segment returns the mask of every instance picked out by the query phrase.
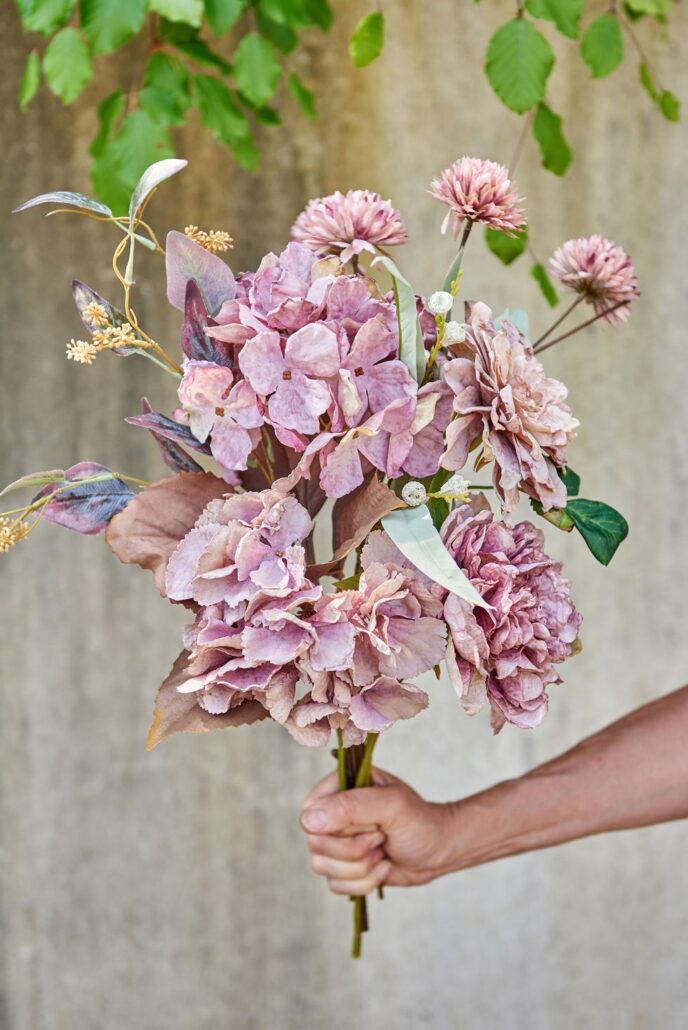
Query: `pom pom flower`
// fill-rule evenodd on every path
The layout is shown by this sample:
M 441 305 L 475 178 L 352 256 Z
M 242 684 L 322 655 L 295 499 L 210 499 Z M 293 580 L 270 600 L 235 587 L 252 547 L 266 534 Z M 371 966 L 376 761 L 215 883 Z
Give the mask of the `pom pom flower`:
M 383 200 L 379 194 L 365 190 L 352 190 L 344 194 L 338 191 L 326 197 L 312 200 L 298 217 L 292 228 L 292 238 L 304 244 L 316 254 L 322 256 L 339 252 L 342 262 L 346 262 L 365 251 L 375 253 L 377 248 L 398 245 L 407 242 L 407 233 L 398 211 L 394 208 L 389 200 Z
M 630 304 L 639 294 L 636 274 L 632 262 L 623 248 L 598 234 L 589 237 L 569 240 L 556 251 L 550 260 L 550 269 L 552 276 L 560 280 L 567 290 L 577 293 L 592 305 L 597 315 L 603 316 L 605 321 L 612 325 L 618 325 L 627 321 L 630 313 Z
M 434 198 L 447 205 L 449 209 L 442 225 L 442 233 L 446 231 L 451 222 L 456 235 L 465 222 L 479 222 L 494 230 L 513 236 L 525 226 L 525 212 L 519 205 L 523 202 L 510 182 L 508 170 L 503 166 L 491 161 L 467 157 L 462 157 L 442 172 L 439 178 L 432 181 L 429 192 Z

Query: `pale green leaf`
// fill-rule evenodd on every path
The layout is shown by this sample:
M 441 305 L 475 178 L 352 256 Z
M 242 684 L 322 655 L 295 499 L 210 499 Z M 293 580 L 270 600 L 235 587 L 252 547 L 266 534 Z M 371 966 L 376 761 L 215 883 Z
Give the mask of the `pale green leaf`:
M 370 13 L 362 18 L 357 25 L 349 43 L 349 50 L 352 62 L 357 68 L 366 66 L 379 57 L 384 45 L 384 16 L 380 10 Z
M 425 352 L 422 333 L 418 319 L 416 296 L 411 285 L 390 258 L 378 255 L 373 261 L 373 265 L 382 265 L 392 278 L 396 307 L 399 338 L 399 358 L 406 365 L 414 379 L 418 382 L 422 381 L 425 369 Z
M 50 483 L 60 483 L 64 482 L 66 478 L 64 470 L 58 469 L 54 470 L 38 472 L 25 475 L 9 484 L 0 491 L 0 497 L 14 490 L 22 488 L 34 488 L 40 486 L 44 486 Z
M 506 265 L 510 264 L 522 254 L 526 248 L 528 239 L 528 233 L 527 228 L 512 237 L 502 232 L 487 227 L 485 231 L 485 238 L 490 251 Z
M 527 312 L 521 309 L 514 309 L 513 311 L 507 308 L 494 320 L 495 328 L 500 329 L 503 321 L 508 321 L 520 331 L 524 336 L 529 337 L 529 317 Z
M 71 103 L 79 96 L 92 76 L 93 70 L 90 56 L 85 41 L 79 32 L 73 28 L 64 28 L 55 35 L 46 49 L 43 60 L 43 69 L 46 80 L 50 89 L 65 104 Z
M 317 118 L 314 93 L 304 85 L 295 73 L 291 73 L 288 79 L 288 88 L 291 95 L 297 102 L 302 112 L 309 118 Z
M 656 16 L 662 15 L 670 10 L 672 0 L 626 0 L 627 6 L 632 10 L 638 14 L 648 14 Z
M 581 57 L 590 69 L 593 77 L 602 77 L 614 71 L 620 63 L 623 57 L 623 42 L 620 25 L 616 16 L 610 13 L 605 13 L 596 18 L 586 29 L 581 42 Z
M 159 14 L 170 22 L 183 23 L 196 28 L 200 28 L 204 14 L 203 0 L 147 0 L 149 10 Z
M 281 72 L 281 66 L 270 43 L 252 31 L 243 37 L 234 55 L 234 72 L 237 88 L 249 102 L 259 107 L 266 103 L 274 94 Z
M 560 32 L 567 37 L 574 39 L 578 36 L 579 26 L 584 7 L 584 0 L 525 0 L 525 8 L 535 17 L 546 19 L 554 23 Z
M 76 0 L 16 0 L 22 21 L 23 28 L 28 32 L 38 32 L 45 36 L 50 35 L 68 21 L 76 4 Z
M 538 106 L 533 123 L 533 136 L 539 144 L 543 166 L 557 175 L 561 176 L 565 173 L 572 159 L 572 152 L 563 135 L 561 117 L 551 110 L 545 103 L 541 102 Z
M 494 90 L 506 106 L 520 114 L 524 113 L 544 98 L 547 80 L 555 60 L 554 52 L 544 36 L 525 18 L 514 18 L 499 29 L 493 36 L 488 44 L 485 67 L 487 78 Z
M 19 100 L 20 108 L 23 112 L 36 93 L 40 83 L 41 70 L 39 57 L 36 51 L 32 51 L 27 58 L 19 90 Z
M 81 0 L 80 9 L 81 27 L 88 38 L 94 55 L 106 54 L 117 49 L 141 30 L 146 14 L 146 0 Z
M 381 519 L 384 529 L 405 557 L 417 568 L 436 583 L 475 606 L 490 608 L 448 552 L 433 522 L 428 508 L 422 505 L 393 511 Z
M 669 90 L 663 90 L 660 96 L 659 105 L 661 110 L 666 119 L 676 122 L 680 122 L 680 102 L 677 96 Z
M 206 16 L 212 32 L 217 36 L 221 36 L 233 26 L 242 14 L 246 6 L 246 0 L 204 0 Z

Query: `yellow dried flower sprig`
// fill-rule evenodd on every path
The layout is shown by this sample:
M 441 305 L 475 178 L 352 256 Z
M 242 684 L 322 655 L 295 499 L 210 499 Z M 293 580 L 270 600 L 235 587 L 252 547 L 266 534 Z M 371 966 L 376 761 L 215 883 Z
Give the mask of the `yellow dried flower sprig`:
M 0 554 L 6 553 L 9 549 L 28 535 L 33 527 L 33 524 L 25 522 L 22 517 L 12 520 L 6 517 L 0 517 Z
M 207 250 L 212 253 L 221 253 L 225 252 L 233 246 L 234 240 L 228 232 L 220 230 L 212 230 L 206 232 L 193 225 L 185 226 L 184 234 L 189 238 Z
M 91 342 L 72 339 L 66 349 L 67 358 L 76 362 L 91 365 L 100 351 L 115 349 L 126 346 L 135 346 L 139 348 L 156 348 L 154 342 L 140 338 L 133 326 L 128 321 L 119 326 L 113 326 L 105 324 L 104 328 L 98 328 L 94 329 Z M 90 303 L 84 311 L 85 320 L 89 308 L 99 308 L 107 316 L 107 312 L 99 305 Z

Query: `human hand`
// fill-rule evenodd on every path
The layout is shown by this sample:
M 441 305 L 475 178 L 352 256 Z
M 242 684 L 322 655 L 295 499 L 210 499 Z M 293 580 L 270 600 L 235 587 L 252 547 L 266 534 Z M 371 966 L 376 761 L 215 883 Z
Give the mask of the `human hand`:
M 427 802 L 401 780 L 382 770 L 373 768 L 373 787 L 339 791 L 337 773 L 333 772 L 324 778 L 305 799 L 301 814 L 301 826 L 306 834 L 314 872 L 327 878 L 330 890 L 336 894 L 365 895 L 384 883 L 396 886 L 412 886 L 424 884 L 452 870 L 451 852 L 455 837 L 455 817 L 452 805 Z

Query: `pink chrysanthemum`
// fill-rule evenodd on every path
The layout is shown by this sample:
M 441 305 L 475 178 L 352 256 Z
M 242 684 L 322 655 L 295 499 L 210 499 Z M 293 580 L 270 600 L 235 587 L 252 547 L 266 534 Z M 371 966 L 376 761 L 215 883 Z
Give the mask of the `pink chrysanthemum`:
M 389 200 L 383 200 L 379 194 L 365 190 L 352 190 L 344 194 L 338 191 L 329 196 L 312 200 L 298 217 L 292 228 L 292 238 L 304 244 L 317 254 L 323 256 L 341 251 L 341 258 L 344 263 L 365 250 L 374 253 L 377 246 L 391 246 L 406 243 L 407 233 L 398 211 L 394 208 Z
M 550 259 L 551 274 L 562 282 L 567 289 L 581 295 L 591 304 L 598 315 L 604 314 L 604 320 L 613 325 L 623 324 L 630 315 L 630 303 L 638 296 L 637 279 L 631 260 L 624 249 L 598 234 L 589 237 L 569 240 L 560 247 Z M 611 311 L 615 305 L 622 305 Z
M 452 217 L 455 234 L 465 221 L 478 222 L 511 236 L 525 227 L 525 211 L 518 205 L 523 202 L 511 184 L 507 168 L 494 162 L 476 158 L 462 157 L 442 172 L 441 176 L 431 182 L 429 193 L 436 199 L 448 205 L 450 209 L 442 225 L 442 232 L 445 232 Z

